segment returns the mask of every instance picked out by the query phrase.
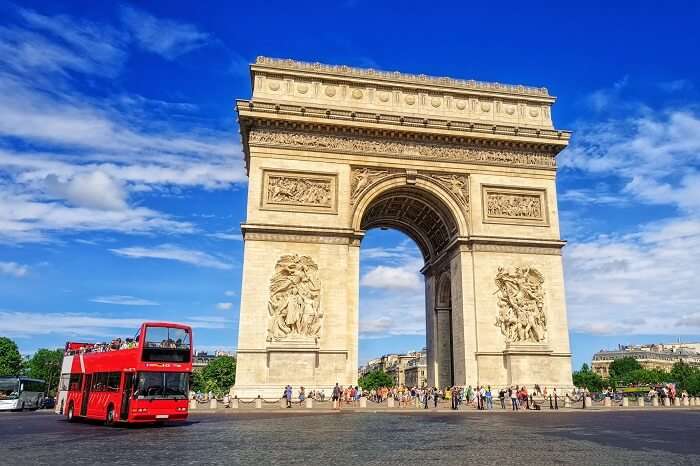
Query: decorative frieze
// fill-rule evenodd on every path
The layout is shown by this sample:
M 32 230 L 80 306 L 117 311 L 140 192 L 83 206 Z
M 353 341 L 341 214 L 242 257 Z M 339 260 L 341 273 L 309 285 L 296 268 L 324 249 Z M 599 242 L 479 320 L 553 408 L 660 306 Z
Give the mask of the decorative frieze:
M 335 175 L 264 170 L 262 201 L 262 208 L 277 210 L 291 210 L 298 211 L 336 213 L 336 198 L 337 184 Z
M 269 128 L 255 128 L 249 132 L 248 144 L 253 146 L 276 147 L 290 149 L 303 149 L 309 151 L 338 152 L 367 155 L 367 154 L 409 159 L 467 162 L 482 164 L 531 167 L 552 169 L 556 167 L 554 156 L 538 152 L 528 151 L 520 151 L 502 148 L 473 147 L 462 144 L 417 142 L 403 140 L 396 138 L 391 139 L 285 130 Z
M 323 313 L 320 307 L 320 292 L 321 284 L 318 272 L 318 267 L 311 257 L 294 254 L 283 256 L 277 261 L 269 289 L 270 293 L 268 304 L 269 320 L 267 342 L 303 342 L 308 341 L 317 342 L 320 335 Z
M 486 223 L 507 223 L 511 224 L 548 225 L 546 207 L 545 190 L 482 186 L 482 193 L 484 210 L 482 219 Z
M 450 174 L 443 174 L 431 173 L 427 175 L 435 181 L 453 195 L 453 196 L 462 208 L 465 214 L 469 212 L 469 195 L 468 178 L 466 175 Z
M 495 295 L 497 300 L 498 314 L 495 325 L 500 327 L 502 333 L 508 343 L 523 342 L 539 343 L 545 339 L 547 321 L 544 309 L 544 276 L 533 267 L 526 267 L 516 267 L 510 271 L 500 266 L 494 280 L 497 287 Z

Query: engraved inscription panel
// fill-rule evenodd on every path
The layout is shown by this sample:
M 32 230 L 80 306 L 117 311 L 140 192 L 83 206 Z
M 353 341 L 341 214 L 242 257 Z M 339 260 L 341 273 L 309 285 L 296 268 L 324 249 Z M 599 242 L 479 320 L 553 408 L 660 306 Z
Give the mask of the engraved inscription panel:
M 262 208 L 276 210 L 286 210 L 335 213 L 337 205 L 336 199 L 337 179 L 336 175 L 326 174 L 287 172 L 264 170 L 262 201 Z
M 483 186 L 482 190 L 483 208 L 483 222 L 488 223 L 497 223 L 520 224 L 548 226 L 548 220 L 545 190 L 525 189 Z

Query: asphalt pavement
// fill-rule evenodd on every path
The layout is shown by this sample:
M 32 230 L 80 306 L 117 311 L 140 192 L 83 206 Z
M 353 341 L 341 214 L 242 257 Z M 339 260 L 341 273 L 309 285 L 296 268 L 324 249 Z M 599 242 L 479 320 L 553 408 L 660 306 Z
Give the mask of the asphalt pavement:
M 95 422 L 67 423 L 63 417 L 46 412 L 0 413 L 0 465 L 94 465 L 131 464 L 150 465 L 239 464 L 260 466 L 270 464 L 342 464 L 399 465 L 450 464 L 504 465 L 559 464 L 594 465 L 625 464 L 700 464 L 700 410 L 647 411 L 489 412 L 372 413 L 362 412 L 321 413 L 281 410 L 277 412 L 217 413 L 193 413 L 187 422 L 162 426 L 107 427 Z

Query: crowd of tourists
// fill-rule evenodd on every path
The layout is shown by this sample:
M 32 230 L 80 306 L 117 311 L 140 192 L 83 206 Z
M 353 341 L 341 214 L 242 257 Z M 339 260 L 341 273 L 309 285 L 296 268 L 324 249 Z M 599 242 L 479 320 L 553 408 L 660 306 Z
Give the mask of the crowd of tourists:
M 109 343 L 105 342 L 94 344 L 88 344 L 75 349 L 66 350 L 66 355 L 93 352 L 105 352 L 136 348 L 138 347 L 138 341 L 133 338 L 116 338 Z

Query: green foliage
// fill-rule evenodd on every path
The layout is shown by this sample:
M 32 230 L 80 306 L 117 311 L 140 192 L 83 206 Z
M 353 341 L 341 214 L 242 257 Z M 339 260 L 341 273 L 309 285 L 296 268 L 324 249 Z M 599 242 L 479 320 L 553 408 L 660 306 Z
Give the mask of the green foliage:
M 631 357 L 624 357 L 619 359 L 615 359 L 610 365 L 609 369 L 610 377 L 611 379 L 620 380 L 624 380 L 626 375 L 633 371 L 642 369 L 640 363 L 635 359 Z
M 581 370 L 573 372 L 573 382 L 575 386 L 588 388 L 587 389 L 592 392 L 598 392 L 602 390 L 605 385 L 603 378 L 598 374 L 595 373 L 590 370 L 587 364 L 583 364 Z
M 0 376 L 15 376 L 20 375 L 23 367 L 22 359 L 17 346 L 13 340 L 5 337 L 0 337 Z
M 634 384 L 657 384 L 665 382 L 669 379 L 669 374 L 663 370 L 655 369 L 644 369 L 640 368 L 626 373 L 622 378 L 622 382 L 627 385 Z
M 392 377 L 382 370 L 378 370 L 367 373 L 358 380 L 358 385 L 365 390 L 371 390 L 376 389 L 380 387 L 392 387 L 394 384 Z
M 55 394 L 60 376 L 63 357 L 63 351 L 59 349 L 52 350 L 46 349 L 40 349 L 27 361 L 27 375 L 30 377 L 44 380 L 47 384 L 47 389 L 50 394 Z
M 235 384 L 236 362 L 236 358 L 229 356 L 219 356 L 211 361 L 209 364 L 200 370 L 194 372 L 192 390 L 206 393 L 213 392 L 217 397 L 229 392 L 230 388 Z
M 682 361 L 679 361 L 674 364 L 670 372 L 670 379 L 675 382 L 680 390 L 688 390 L 688 382 L 691 376 L 699 371 L 698 369 L 692 367 L 688 364 Z
M 692 374 L 688 377 L 687 382 L 687 387 L 686 389 L 690 395 L 695 396 L 700 396 L 700 369 L 695 368 Z

